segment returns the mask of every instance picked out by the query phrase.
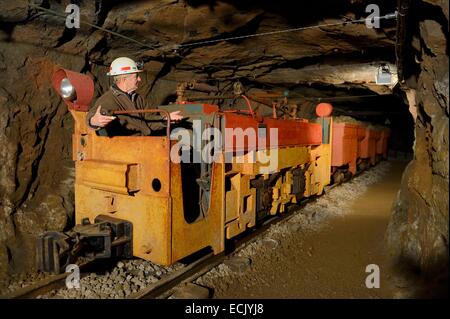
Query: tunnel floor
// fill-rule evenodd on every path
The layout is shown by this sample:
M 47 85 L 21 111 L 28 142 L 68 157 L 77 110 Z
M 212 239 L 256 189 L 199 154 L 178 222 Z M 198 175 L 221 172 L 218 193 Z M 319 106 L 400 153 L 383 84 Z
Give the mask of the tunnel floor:
M 330 190 L 330 194 L 325 194 L 318 204 L 312 206 L 301 224 L 268 236 L 278 244 L 273 248 L 257 250 L 250 257 L 250 267 L 240 273 L 228 271 L 227 267 L 217 270 L 215 275 L 206 275 L 197 282 L 214 290 L 214 298 L 397 298 L 402 297 L 404 285 L 393 273 L 384 238 L 391 212 L 391 208 L 400 186 L 401 176 L 407 162 L 399 161 L 381 162 L 381 168 L 374 167 L 370 170 L 382 170 L 376 182 L 369 182 L 365 188 L 365 180 L 359 183 L 350 182 Z M 366 288 L 366 278 L 372 273 L 366 272 L 366 267 L 371 264 L 379 265 L 380 287 L 370 289 Z M 334 210 L 334 214 L 322 214 L 321 210 Z M 366 172 L 356 178 L 364 179 Z M 342 203 L 342 198 L 349 198 L 346 203 Z M 345 191 L 345 195 L 338 194 Z

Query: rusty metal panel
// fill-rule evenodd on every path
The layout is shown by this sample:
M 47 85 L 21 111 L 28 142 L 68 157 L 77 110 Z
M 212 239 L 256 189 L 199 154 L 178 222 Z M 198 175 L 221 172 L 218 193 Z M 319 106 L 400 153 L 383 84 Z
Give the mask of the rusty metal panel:
M 202 217 L 191 223 L 187 223 L 184 217 L 181 192 L 181 175 L 179 172 L 179 164 L 172 163 L 172 170 L 173 174 L 172 183 L 173 212 L 172 223 L 172 260 L 178 260 L 206 247 L 211 247 L 216 254 L 224 251 L 224 197 L 224 169 L 223 164 L 217 163 L 213 164 L 211 185 L 211 198 L 209 210 L 206 216 Z
M 390 135 L 390 129 L 386 128 L 382 130 L 381 130 L 379 134 L 381 135 L 377 141 L 377 149 L 376 153 L 383 156 L 383 158 L 386 158 L 387 153 L 388 139 Z
M 226 207 L 225 216 L 225 223 L 227 223 L 237 218 L 238 216 L 238 210 L 239 206 L 238 197 L 238 191 L 235 189 L 230 189 L 232 190 L 226 192 L 225 197 L 226 195 L 226 200 L 225 209 Z
M 139 164 L 137 174 L 139 182 L 137 186 L 143 193 L 158 196 L 167 195 L 170 191 L 169 166 L 170 162 L 169 149 L 170 146 L 166 137 L 146 136 L 131 136 L 103 137 L 92 135 L 90 141 L 90 150 L 86 159 L 94 159 L 98 161 L 113 161 Z M 154 187 L 160 185 L 160 188 Z
M 95 189 L 97 189 L 125 194 L 126 194 L 140 190 L 137 188 L 138 182 L 137 175 L 138 165 L 133 163 L 125 163 L 109 161 L 87 160 L 76 162 L 77 178 L 77 182 L 81 183 Z
M 161 264 L 167 265 L 172 263 L 170 254 L 171 222 L 170 207 L 170 197 L 160 197 L 136 194 L 136 196 L 132 196 L 114 193 L 106 191 L 94 189 L 88 186 L 81 184 L 75 185 L 76 223 L 79 225 L 84 218 L 88 218 L 92 223 L 98 215 L 105 215 L 129 221 L 133 226 L 133 255 L 148 260 Z
M 86 119 L 86 112 L 76 111 L 70 110 L 71 113 L 74 119 L 74 132 L 72 136 L 72 158 L 75 162 L 81 158 L 84 158 L 87 152 L 86 147 L 88 143 L 89 137 L 88 130 L 85 123 Z
M 358 126 L 353 124 L 345 123 L 333 123 L 332 127 L 333 133 L 332 145 L 333 149 L 332 158 L 332 166 L 338 167 L 349 164 L 349 170 L 352 174 L 356 174 L 356 166 L 358 151 Z
M 388 155 L 388 142 L 391 132 L 389 128 L 387 128 L 383 131 L 382 140 L 382 150 L 383 158 L 386 159 L 388 158 L 387 153 Z
M 261 122 L 249 115 L 226 112 L 221 115 L 224 117 L 224 129 L 240 129 L 245 130 L 250 128 L 255 132 L 256 140 L 245 139 L 243 145 L 237 145 L 236 136 L 229 134 L 225 131 L 225 139 L 224 143 L 226 152 L 245 150 L 243 151 L 253 150 L 262 145 L 269 147 L 297 146 L 302 145 L 320 145 L 322 140 L 322 128 L 320 124 L 310 123 L 306 120 L 302 119 L 292 120 L 265 118 Z M 278 138 L 275 145 L 271 145 L 270 136 L 270 131 L 275 128 L 278 130 Z M 267 130 L 263 137 L 259 133 L 261 128 Z
M 306 120 L 298 119 L 300 120 L 289 120 L 279 119 L 265 118 L 263 122 L 267 125 L 268 133 L 271 128 L 278 128 L 278 146 L 291 146 L 314 145 L 320 145 L 322 142 L 322 125 L 314 123 L 310 123 Z
M 361 158 L 366 159 L 370 159 L 370 163 L 373 165 L 375 164 L 376 148 L 376 143 L 377 137 L 375 132 L 377 132 L 374 130 L 369 128 L 365 128 L 365 136 L 363 140 L 361 141 L 360 146 L 360 154 Z
M 359 126 L 357 131 L 357 135 L 358 149 L 357 158 L 362 158 L 363 150 L 363 145 L 362 143 L 365 138 L 366 134 L 366 128 L 362 126 Z
M 244 231 L 246 228 L 254 226 L 256 221 L 256 189 L 250 187 L 250 180 L 254 178 L 254 175 L 245 175 L 238 173 L 230 178 L 231 186 L 231 190 L 226 193 L 226 217 L 225 221 L 226 233 L 227 238 L 231 238 Z
M 92 129 L 85 139 L 85 145 L 78 149 L 85 155 L 81 158 L 77 158 L 75 190 L 76 220 L 79 224 L 84 217 L 92 221 L 100 214 L 109 215 L 129 221 L 133 224 L 133 255 L 157 263 L 167 265 L 172 263 L 171 248 L 171 217 L 169 140 L 165 137 L 141 136 L 124 136 L 110 137 L 96 136 Z

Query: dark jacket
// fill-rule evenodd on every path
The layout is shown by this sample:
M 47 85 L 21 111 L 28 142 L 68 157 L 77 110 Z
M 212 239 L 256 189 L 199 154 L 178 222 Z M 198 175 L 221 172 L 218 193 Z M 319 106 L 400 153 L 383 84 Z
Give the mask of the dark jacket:
M 114 115 L 114 116 L 118 117 L 114 120 L 105 128 L 109 136 L 138 135 L 150 135 L 162 130 L 166 127 L 166 123 L 160 115 L 152 113 L 134 113 L 136 114 L 122 115 Z M 112 112 L 120 110 L 142 110 L 146 108 L 143 98 L 136 93 L 128 94 L 113 85 L 108 91 L 99 98 L 97 100 L 94 106 L 90 109 L 86 118 L 88 126 L 94 129 L 100 129 L 90 124 L 90 120 L 94 115 L 99 105 L 101 105 L 101 114 L 106 115 L 113 115 Z

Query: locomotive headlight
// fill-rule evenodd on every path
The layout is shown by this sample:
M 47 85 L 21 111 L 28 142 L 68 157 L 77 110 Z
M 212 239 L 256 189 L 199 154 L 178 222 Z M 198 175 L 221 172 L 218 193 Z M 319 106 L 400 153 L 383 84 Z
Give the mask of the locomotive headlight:
M 76 93 L 75 88 L 67 78 L 65 78 L 61 81 L 60 88 L 61 96 L 65 99 L 70 101 L 74 101 L 76 98 Z

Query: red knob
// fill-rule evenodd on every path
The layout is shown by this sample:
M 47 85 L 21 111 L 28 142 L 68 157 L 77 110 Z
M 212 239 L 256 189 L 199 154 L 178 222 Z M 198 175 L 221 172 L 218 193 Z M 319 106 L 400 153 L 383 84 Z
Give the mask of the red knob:
M 316 112 L 317 116 L 322 117 L 326 117 L 330 116 L 333 110 L 333 108 L 331 104 L 329 103 L 319 103 L 316 107 Z

